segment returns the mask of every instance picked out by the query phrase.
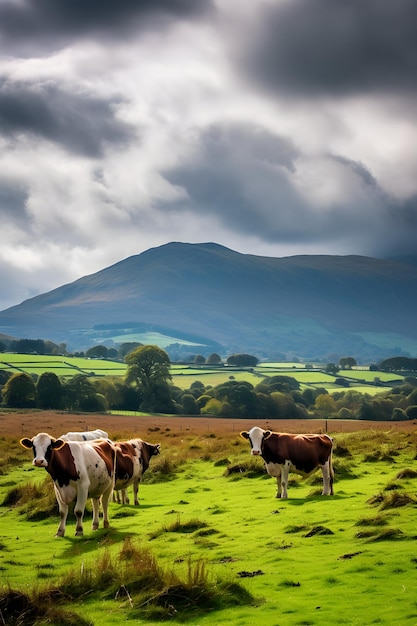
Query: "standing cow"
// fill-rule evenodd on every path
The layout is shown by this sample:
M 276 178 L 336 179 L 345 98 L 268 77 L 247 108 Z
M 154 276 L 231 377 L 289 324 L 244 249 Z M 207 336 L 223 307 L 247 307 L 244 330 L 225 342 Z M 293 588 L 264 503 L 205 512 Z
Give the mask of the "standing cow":
M 122 499 L 122 504 L 129 504 L 129 500 L 127 494 L 127 487 L 133 483 L 134 504 L 139 506 L 138 494 L 139 484 L 146 470 L 148 469 L 151 458 L 160 453 L 160 444 L 151 444 L 146 442 L 141 439 L 132 439 L 122 442 L 114 442 L 116 449 L 116 461 L 115 498 L 118 503 L 120 499 L 118 492 L 121 491 Z
M 88 442 L 66 442 L 61 439 L 56 439 L 45 433 L 40 433 L 31 439 L 23 438 L 20 442 L 24 448 L 33 449 L 33 465 L 45 468 L 53 480 L 55 493 L 59 507 L 60 521 L 56 536 L 64 536 L 69 504 L 75 500 L 74 513 L 76 517 L 76 536 L 83 536 L 83 518 L 86 502 L 88 497 L 92 498 L 93 514 L 92 530 L 96 530 L 99 525 L 99 505 L 101 499 L 103 511 L 103 527 L 109 527 L 108 514 L 108 503 L 114 487 L 116 450 L 114 446 L 109 440 L 99 440 Z
M 59 439 L 66 441 L 89 441 L 102 438 L 108 439 L 108 434 L 106 431 L 99 429 L 94 429 L 96 430 L 81 432 L 77 432 L 71 431 L 65 434 L 60 436 Z
M 332 451 L 333 443 L 331 438 L 327 435 L 309 434 L 291 434 L 271 432 L 270 430 L 264 430 L 258 427 L 253 427 L 249 432 L 245 431 L 239 433 L 243 438 L 249 440 L 251 447 L 251 455 L 260 456 L 264 459 L 266 469 L 269 475 L 277 478 L 277 498 L 287 498 L 288 475 L 290 471 L 298 473 L 305 477 L 310 475 L 320 467 L 323 477 L 323 488 L 322 495 L 333 495 L 333 483 L 334 475 L 332 463 Z

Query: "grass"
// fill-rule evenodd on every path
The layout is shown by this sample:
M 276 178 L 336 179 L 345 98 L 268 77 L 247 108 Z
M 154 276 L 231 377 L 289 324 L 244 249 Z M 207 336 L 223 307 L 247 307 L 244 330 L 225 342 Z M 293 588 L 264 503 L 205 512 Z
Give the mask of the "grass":
M 265 377 L 280 375 L 291 376 L 299 382 L 302 388 L 309 387 L 322 387 L 331 392 L 340 391 L 341 387 L 333 382 L 340 376 L 345 377 L 349 380 L 351 389 L 372 395 L 379 393 L 384 390 L 378 385 L 374 385 L 375 378 L 386 384 L 402 381 L 403 376 L 382 372 L 375 372 L 367 370 L 341 370 L 335 377 L 316 368 L 306 369 L 304 363 L 261 363 L 255 368 L 245 368 L 241 369 L 232 367 L 216 368 L 204 366 L 172 364 L 171 369 L 172 381 L 174 385 L 182 389 L 188 389 L 194 381 L 200 381 L 206 386 L 215 386 L 226 382 L 232 378 L 238 381 L 249 381 L 254 387 Z M 53 355 L 30 355 L 10 353 L 0 353 L 0 368 L 11 373 L 24 372 L 40 376 L 43 372 L 53 372 L 60 377 L 71 377 L 77 374 L 81 374 L 98 377 L 103 376 L 124 376 L 128 367 L 123 363 L 109 360 Z
M 70 377 L 77 374 L 109 376 L 125 375 L 127 367 L 126 364 L 114 361 L 76 357 L 53 355 L 32 355 L 12 353 L 0 353 L 0 368 L 13 373 L 24 371 L 30 374 L 36 374 L 39 376 L 45 372 L 53 372 L 60 377 Z
M 141 488 L 141 507 L 110 504 L 111 529 L 89 530 L 90 512 L 85 515 L 85 537 L 74 538 L 75 520 L 70 512 L 65 539 L 54 539 L 58 517 L 54 513 L 37 521 L 28 521 L 25 512 L 31 501 L 30 490 L 39 502 L 46 486 L 44 469 L 29 471 L 30 458 L 19 467 L 12 463 L 0 482 L 0 560 L 0 573 L 6 599 L 11 589 L 34 601 L 41 594 L 53 594 L 56 609 L 78 614 L 87 623 L 103 626 L 128 621 L 150 625 L 165 621 L 213 626 L 228 623 L 244 626 L 260 623 L 270 626 L 349 624 L 416 625 L 417 609 L 413 583 L 417 565 L 416 533 L 415 529 L 417 476 L 413 471 L 417 434 L 390 432 L 332 433 L 342 452 L 340 458 L 335 451 L 335 464 L 350 470 L 336 474 L 334 498 L 311 495 L 312 483 L 292 477 L 288 500 L 275 500 L 276 482 L 264 474 L 260 459 L 250 459 L 248 445 L 236 435 L 212 438 L 174 433 L 174 425 L 170 432 L 157 434 L 162 443 L 159 461 L 167 476 L 152 462 Z M 364 464 L 364 458 L 373 450 L 388 450 L 393 461 L 378 453 Z M 0 454 L 2 447 L 16 445 L 0 439 Z M 392 483 L 399 485 L 392 491 L 385 488 Z

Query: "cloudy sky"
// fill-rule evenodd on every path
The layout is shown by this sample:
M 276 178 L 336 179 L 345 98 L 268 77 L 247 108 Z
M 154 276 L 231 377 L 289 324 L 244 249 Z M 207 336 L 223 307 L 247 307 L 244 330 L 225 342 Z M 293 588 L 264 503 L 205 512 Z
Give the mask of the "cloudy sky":
M 244 253 L 279 257 L 297 254 L 361 254 L 380 257 L 416 252 L 417 214 L 417 3 L 413 0 L 142 0 L 0 0 L 0 310 L 169 241 L 200 242 L 213 241 Z

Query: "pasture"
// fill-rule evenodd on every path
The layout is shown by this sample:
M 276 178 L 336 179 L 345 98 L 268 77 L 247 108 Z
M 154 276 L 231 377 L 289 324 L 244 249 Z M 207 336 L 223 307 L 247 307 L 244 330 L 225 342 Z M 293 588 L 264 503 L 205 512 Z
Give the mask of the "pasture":
M 416 519 L 417 513 L 417 427 L 408 421 L 395 423 L 323 421 L 256 421 L 259 426 L 292 432 L 323 432 L 326 427 L 335 440 L 335 496 L 320 497 L 320 473 L 307 480 L 291 475 L 288 500 L 275 500 L 276 482 L 264 473 L 262 460 L 249 457 L 249 445 L 238 433 L 254 424 L 248 420 L 166 417 L 136 417 L 0 412 L 0 546 L 0 567 L 3 594 L 12 589 L 34 596 L 53 590 L 54 605 L 78 614 L 84 622 L 69 616 L 59 623 L 107 625 L 129 621 L 151 625 L 164 621 L 212 626 L 222 624 L 280 626 L 347 624 L 416 625 L 417 619 L 415 584 L 417 565 Z M 152 443 L 161 442 L 161 455 L 153 460 L 139 491 L 141 506 L 110 504 L 110 529 L 90 530 L 91 511 L 85 514 L 85 537 L 74 537 L 75 518 L 69 513 L 66 538 L 53 538 L 58 524 L 51 480 L 45 471 L 31 466 L 31 454 L 19 446 L 19 438 L 45 430 L 55 435 L 78 429 L 101 427 L 115 439 L 139 436 Z M 138 578 L 146 564 L 150 579 L 164 573 L 165 589 L 154 592 L 151 581 Z M 205 601 L 202 582 L 212 591 Z M 137 566 L 136 580 L 127 565 Z
M 379 394 L 386 388 L 402 382 L 404 377 L 400 375 L 363 369 L 353 370 L 341 370 L 335 375 L 328 374 L 318 366 L 306 368 L 304 363 L 267 363 L 261 362 L 257 367 L 251 368 L 197 366 L 192 364 L 171 364 L 170 371 L 173 384 L 182 389 L 188 389 L 193 382 L 200 381 L 206 386 L 215 386 L 226 382 L 231 379 L 250 382 L 254 387 L 266 377 L 280 375 L 291 376 L 299 382 L 301 389 L 309 388 L 324 388 L 330 393 L 342 390 L 335 380 L 341 377 L 347 380 L 351 389 L 371 395 Z M 9 373 L 23 372 L 39 376 L 45 372 L 54 372 L 59 378 L 69 378 L 78 374 L 94 377 L 126 376 L 127 365 L 121 362 L 103 359 L 91 359 L 83 357 L 15 354 L 16 353 L 0 353 L 0 368 Z

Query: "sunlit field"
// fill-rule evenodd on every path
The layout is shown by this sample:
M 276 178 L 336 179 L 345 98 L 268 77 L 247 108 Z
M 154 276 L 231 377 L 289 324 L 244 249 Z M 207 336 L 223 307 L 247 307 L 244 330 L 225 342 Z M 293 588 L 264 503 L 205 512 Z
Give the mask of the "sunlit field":
M 303 363 L 261 363 L 255 368 L 215 367 L 188 365 L 182 365 L 173 363 L 170 369 L 173 384 L 181 389 L 188 389 L 194 381 L 199 381 L 205 386 L 216 386 L 232 379 L 251 383 L 254 387 L 266 377 L 279 375 L 292 377 L 300 383 L 301 390 L 307 387 L 322 387 L 331 393 L 335 391 L 340 391 L 341 386 L 335 383 L 335 379 L 341 377 L 349 381 L 349 388 L 371 395 L 379 393 L 385 388 L 380 385 L 394 384 L 403 380 L 403 376 L 384 372 L 375 372 L 364 369 L 340 370 L 335 377 L 315 367 L 307 369 Z M 110 360 L 60 356 L 30 355 L 7 353 L 1 353 L 0 358 L 0 369 L 13 373 L 22 371 L 39 376 L 45 372 L 53 372 L 60 377 L 69 378 L 77 374 L 81 374 L 91 377 L 116 376 L 125 376 L 127 369 L 127 364 Z
M 19 446 L 20 422 L 15 435 L 0 438 L 1 475 L 0 480 L 0 566 L 3 594 L 0 606 L 1 611 L 9 589 L 19 590 L 31 597 L 43 590 L 44 605 L 78 614 L 85 622 L 61 622 L 107 625 L 129 621 L 155 625 L 165 621 L 212 626 L 226 624 L 280 626 L 346 624 L 416 625 L 417 619 L 415 580 L 417 565 L 416 519 L 417 511 L 417 432 L 414 424 L 360 424 L 361 431 L 340 432 L 347 424 L 328 423 L 334 438 L 335 496 L 321 497 L 320 475 L 304 480 L 294 475 L 290 480 L 288 500 L 275 500 L 276 482 L 265 474 L 261 460 L 250 456 L 248 443 L 239 437 L 240 422 L 217 420 L 150 419 L 146 422 L 139 420 L 141 437 L 153 443 L 161 442 L 161 455 L 153 460 L 139 491 L 141 506 L 111 504 L 111 529 L 90 531 L 91 512 L 86 513 L 84 538 L 74 537 L 75 519 L 70 512 L 65 538 L 54 538 L 58 521 L 51 480 L 45 471 L 31 466 L 31 453 Z M 90 424 L 105 427 L 115 439 L 139 434 L 123 428 L 116 417 L 106 416 L 112 422 Z M 54 430 L 53 418 L 39 415 L 38 426 Z M 58 416 L 77 430 L 80 416 Z M 284 423 L 287 428 L 306 430 L 307 422 Z M 310 423 L 320 430 L 324 423 Z

